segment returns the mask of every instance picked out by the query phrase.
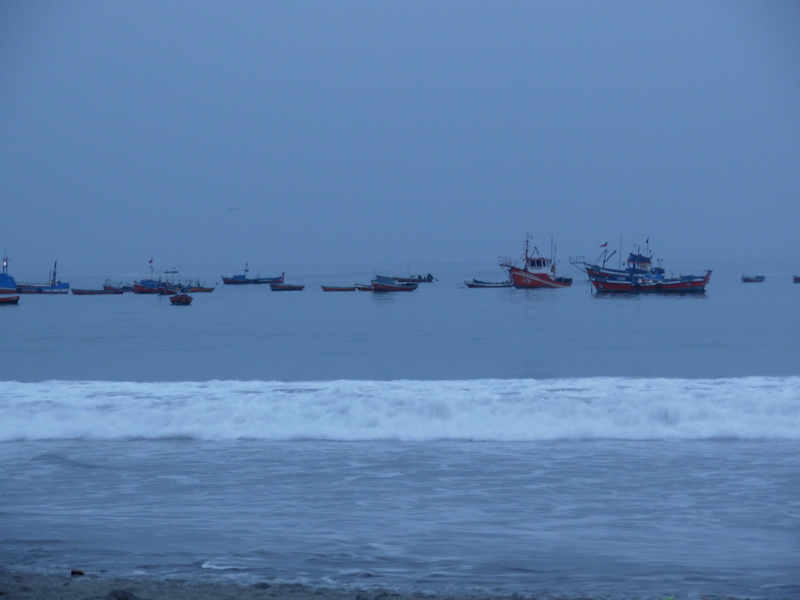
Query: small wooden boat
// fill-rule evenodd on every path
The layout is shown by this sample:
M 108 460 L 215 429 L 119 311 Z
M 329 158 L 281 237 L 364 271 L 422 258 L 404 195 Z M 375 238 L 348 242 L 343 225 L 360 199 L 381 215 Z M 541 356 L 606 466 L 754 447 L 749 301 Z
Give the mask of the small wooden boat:
M 419 275 L 400 276 L 396 276 L 390 277 L 398 282 L 405 283 L 423 283 L 437 281 L 437 279 L 430 273 L 425 276 Z
M 349 292 L 356 291 L 356 286 L 327 286 L 323 285 L 321 287 L 324 292 Z
M 172 305 L 185 306 L 190 305 L 193 299 L 189 294 L 181 293 L 170 296 L 170 301 Z
M 759 283 L 764 281 L 766 277 L 762 275 L 750 276 L 743 275 L 741 279 L 743 283 Z
M 475 279 L 471 281 L 464 281 L 465 285 L 469 288 L 506 288 L 513 287 L 513 282 L 509 281 L 497 282 L 488 282 Z
M 420 283 L 404 282 L 400 282 L 393 278 L 379 276 L 372 280 L 372 292 L 408 292 L 416 290 Z
M 0 296 L 0 305 L 15 305 L 19 303 L 20 296 Z
M 124 293 L 121 289 L 113 288 L 106 288 L 105 285 L 103 289 L 85 289 L 71 288 L 72 295 L 120 295 Z
M 305 287 L 305 285 L 297 285 L 281 283 L 271 283 L 270 287 L 272 291 L 302 291 Z

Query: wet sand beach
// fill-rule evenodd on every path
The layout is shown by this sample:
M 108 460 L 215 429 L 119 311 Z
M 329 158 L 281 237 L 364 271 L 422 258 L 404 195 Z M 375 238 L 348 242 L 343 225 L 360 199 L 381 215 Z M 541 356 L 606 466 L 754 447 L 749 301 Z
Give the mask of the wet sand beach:
M 220 583 L 193 583 L 183 580 L 156 581 L 143 579 L 98 577 L 88 574 L 82 576 L 37 574 L 4 572 L 0 571 L 0 596 L 5 600 L 230 600 L 409 600 L 440 600 L 438 596 L 419 594 L 401 594 L 384 590 L 339 590 L 307 587 L 295 584 L 280 584 L 258 583 L 248 586 Z M 442 596 L 441 600 L 450 597 Z

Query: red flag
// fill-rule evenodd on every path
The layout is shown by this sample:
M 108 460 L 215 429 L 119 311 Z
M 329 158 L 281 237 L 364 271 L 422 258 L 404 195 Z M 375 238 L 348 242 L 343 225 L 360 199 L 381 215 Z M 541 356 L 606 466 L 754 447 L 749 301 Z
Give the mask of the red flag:
M 607 242 L 603 244 L 598 247 L 607 247 Z

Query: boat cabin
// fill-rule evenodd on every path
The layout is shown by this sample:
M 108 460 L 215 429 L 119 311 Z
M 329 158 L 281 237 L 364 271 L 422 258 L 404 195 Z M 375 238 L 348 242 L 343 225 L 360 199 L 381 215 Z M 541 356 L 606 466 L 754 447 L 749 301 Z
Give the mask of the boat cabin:
M 545 269 L 550 268 L 552 262 L 551 258 L 540 257 L 528 257 L 527 267 L 531 269 Z

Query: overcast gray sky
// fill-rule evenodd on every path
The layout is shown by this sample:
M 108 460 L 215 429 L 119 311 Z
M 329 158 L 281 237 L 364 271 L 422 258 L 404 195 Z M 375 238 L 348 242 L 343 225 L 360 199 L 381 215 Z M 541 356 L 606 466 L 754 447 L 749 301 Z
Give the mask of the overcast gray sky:
M 280 265 L 287 262 L 493 262 L 498 255 L 518 255 L 526 232 L 542 247 L 554 236 L 561 256 L 595 253 L 602 242 L 650 242 L 662 257 L 699 258 L 756 256 L 800 258 L 800 7 L 799 2 L 479 1 L 74 1 L 6 0 L 0 4 L 0 245 L 17 263 L 48 269 L 53 259 L 71 264 L 144 261 Z

